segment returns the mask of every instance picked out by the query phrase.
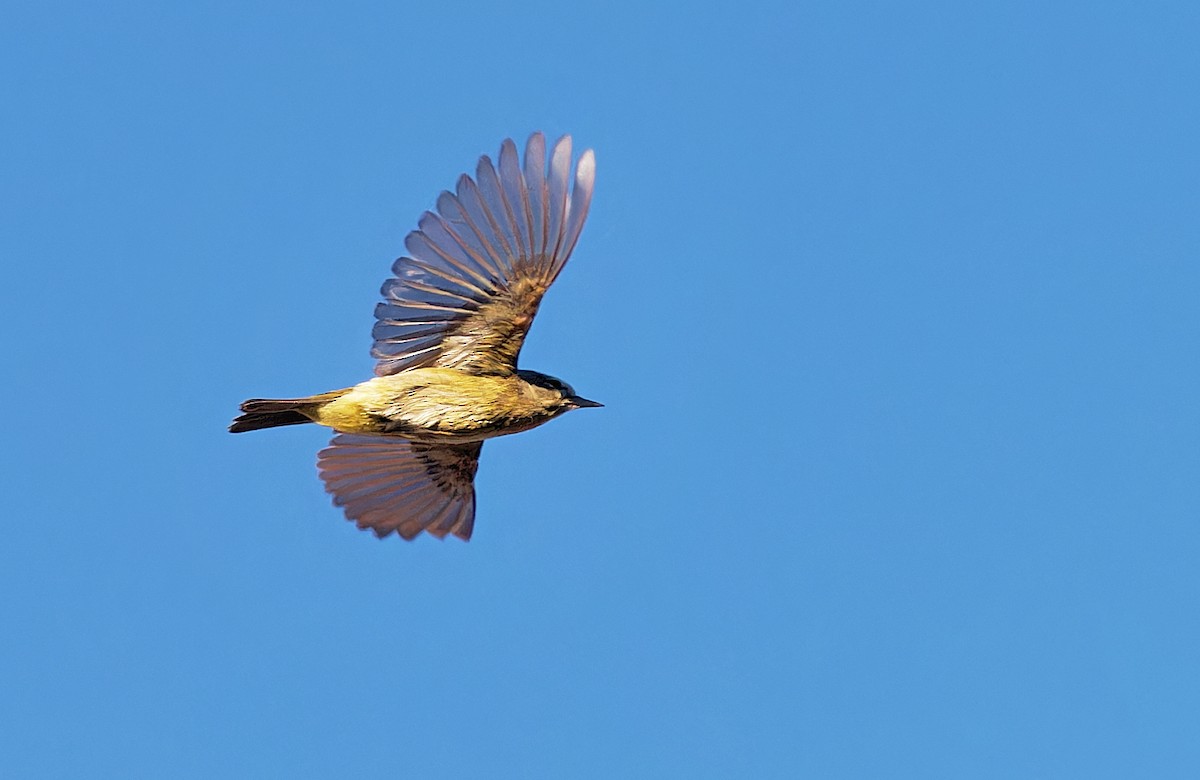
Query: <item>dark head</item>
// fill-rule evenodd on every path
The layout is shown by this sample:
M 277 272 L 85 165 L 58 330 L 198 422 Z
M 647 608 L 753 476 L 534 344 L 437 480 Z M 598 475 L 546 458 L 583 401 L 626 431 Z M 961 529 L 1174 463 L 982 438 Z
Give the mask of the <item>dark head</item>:
M 520 378 L 544 394 L 548 401 L 552 403 L 562 411 L 583 408 L 602 407 L 603 404 L 583 398 L 577 395 L 570 385 L 555 377 L 528 370 L 518 370 L 517 373 Z

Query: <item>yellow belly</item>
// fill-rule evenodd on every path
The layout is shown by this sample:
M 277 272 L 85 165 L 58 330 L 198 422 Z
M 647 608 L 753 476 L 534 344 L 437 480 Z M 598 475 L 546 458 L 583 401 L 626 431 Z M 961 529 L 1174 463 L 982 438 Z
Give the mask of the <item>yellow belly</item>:
M 366 381 L 321 407 L 317 413 L 317 422 L 345 433 L 393 435 L 412 440 L 430 443 L 468 442 L 531 429 L 553 417 L 523 390 L 525 383 L 516 377 L 479 376 L 446 368 L 422 368 Z

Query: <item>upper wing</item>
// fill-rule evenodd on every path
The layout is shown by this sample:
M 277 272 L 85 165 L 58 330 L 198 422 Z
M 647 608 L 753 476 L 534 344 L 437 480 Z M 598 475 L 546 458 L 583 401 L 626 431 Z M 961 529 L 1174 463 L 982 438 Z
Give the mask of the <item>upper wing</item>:
M 381 538 L 394 531 L 409 541 L 423 530 L 441 538 L 450 532 L 467 541 L 472 534 L 475 509 L 473 481 L 482 443 L 434 446 L 424 445 L 393 437 L 338 434 L 318 456 L 318 469 L 327 491 L 333 494 L 335 505 L 342 506 L 347 517 L 364 529 L 370 528 Z
M 564 266 L 582 230 L 593 192 L 595 164 L 591 149 L 584 152 L 575 166 L 573 190 L 568 191 L 571 174 L 571 137 L 566 135 L 554 145 L 547 169 L 544 135 L 534 132 L 527 144 L 522 168 L 512 139 L 502 142 L 498 170 L 486 155 L 479 160 L 475 179 L 460 175 L 455 193 L 443 192 L 437 202 L 437 212 L 426 212 L 404 242 L 409 255 L 398 259 L 381 291 L 385 300 L 376 306 L 372 355 L 377 358 L 376 375 L 389 375 L 413 367 L 444 366 L 484 374 L 506 374 L 515 371 L 518 354 L 543 295 Z

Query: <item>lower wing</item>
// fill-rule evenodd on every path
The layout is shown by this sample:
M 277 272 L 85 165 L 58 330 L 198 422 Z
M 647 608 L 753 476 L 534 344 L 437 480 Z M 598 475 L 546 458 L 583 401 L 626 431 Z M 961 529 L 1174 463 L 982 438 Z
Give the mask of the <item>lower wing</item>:
M 395 531 L 404 539 L 411 540 L 423 530 L 440 538 L 453 534 L 465 540 L 471 538 L 475 509 L 473 482 L 482 442 L 452 445 L 425 445 L 394 437 L 338 434 L 318 456 L 319 473 L 334 501 L 361 528 L 370 529 L 381 538 Z

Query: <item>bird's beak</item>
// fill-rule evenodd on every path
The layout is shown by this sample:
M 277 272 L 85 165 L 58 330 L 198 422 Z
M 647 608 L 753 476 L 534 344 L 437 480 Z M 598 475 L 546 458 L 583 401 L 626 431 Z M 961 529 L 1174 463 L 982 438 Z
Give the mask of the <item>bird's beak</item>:
M 569 399 L 574 408 L 593 408 L 602 407 L 605 406 L 601 403 L 583 398 L 578 396 L 571 396 Z

